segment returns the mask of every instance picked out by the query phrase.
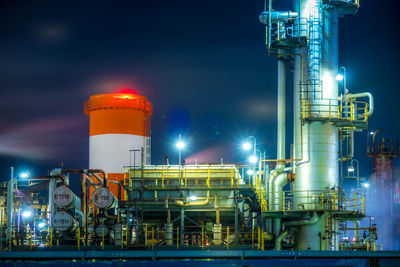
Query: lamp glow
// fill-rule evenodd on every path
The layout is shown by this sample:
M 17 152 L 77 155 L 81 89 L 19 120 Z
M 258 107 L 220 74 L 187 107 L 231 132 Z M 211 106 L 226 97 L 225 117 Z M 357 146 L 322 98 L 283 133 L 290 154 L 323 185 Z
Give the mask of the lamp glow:
M 176 147 L 180 150 L 184 148 L 185 146 L 185 145 L 182 141 L 178 141 L 176 144 Z
M 32 214 L 32 212 L 28 210 L 22 212 L 22 217 L 27 218 L 29 218 Z
M 38 227 L 40 228 L 44 228 L 45 227 L 45 223 L 44 222 L 40 222 L 39 224 L 38 222 Z
M 343 75 L 339 73 L 339 74 L 336 75 L 336 79 L 337 81 L 341 81 L 345 78 L 344 77 Z
M 353 166 L 349 166 L 348 168 L 348 172 L 354 172 L 355 170 Z
M 197 200 L 197 197 L 195 196 L 191 196 L 189 199 L 193 201 Z
M 252 146 L 251 145 L 249 142 L 245 142 L 244 144 L 243 142 L 242 148 L 245 150 L 250 150 Z
M 249 169 L 247 172 L 248 175 L 253 175 L 254 174 L 253 170 Z
M 23 172 L 21 173 L 20 173 L 19 177 L 23 179 L 25 179 L 29 177 L 30 175 L 30 173 L 28 172 Z
M 256 156 L 250 156 L 249 160 L 251 164 L 252 163 L 256 163 L 258 160 Z
M 370 184 L 369 186 L 369 183 L 363 183 L 362 187 L 363 186 L 365 188 L 369 188 Z

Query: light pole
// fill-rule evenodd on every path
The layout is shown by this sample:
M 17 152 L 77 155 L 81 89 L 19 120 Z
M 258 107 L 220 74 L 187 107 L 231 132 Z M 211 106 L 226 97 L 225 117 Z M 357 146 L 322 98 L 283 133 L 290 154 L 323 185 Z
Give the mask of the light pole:
M 336 80 L 339 81 L 343 81 L 343 85 L 344 107 L 345 116 L 347 116 L 347 92 L 348 94 L 346 83 L 346 68 L 342 66 L 343 67 L 340 67 L 336 76 Z
M 344 67 L 340 67 L 338 71 L 338 74 L 336 76 L 336 80 L 339 81 L 343 81 L 343 90 L 345 95 L 346 93 L 346 68 Z
M 258 161 L 254 159 L 257 159 L 256 154 L 256 138 L 254 136 L 250 136 L 246 139 L 248 140 L 252 140 L 253 146 L 253 154 L 251 158 L 250 157 L 250 162 L 253 163 L 253 181 L 256 174 L 255 175 L 256 163 Z M 243 145 L 243 149 L 246 150 L 250 150 L 251 146 L 252 145 L 248 142 L 245 142 Z
M 260 150 L 256 150 L 256 154 L 258 151 L 259 155 L 258 159 L 259 167 L 258 165 L 259 172 L 258 176 L 259 180 L 259 185 L 260 199 L 262 196 L 261 197 L 262 187 L 262 164 L 261 166 L 262 159 L 261 161 L 262 156 L 262 152 Z
M 185 146 L 184 142 L 182 141 L 181 134 L 179 134 L 179 139 L 177 143 L 176 144 L 177 150 L 178 148 L 179 158 L 179 183 L 180 187 L 182 185 L 181 182 L 181 152 L 182 150 Z
M 357 186 L 357 193 L 359 190 L 359 161 L 356 159 L 352 159 L 350 162 L 348 169 L 349 172 L 353 172 L 355 171 L 354 167 L 353 162 L 356 162 L 357 164 L 356 168 L 357 174 L 356 172 Z

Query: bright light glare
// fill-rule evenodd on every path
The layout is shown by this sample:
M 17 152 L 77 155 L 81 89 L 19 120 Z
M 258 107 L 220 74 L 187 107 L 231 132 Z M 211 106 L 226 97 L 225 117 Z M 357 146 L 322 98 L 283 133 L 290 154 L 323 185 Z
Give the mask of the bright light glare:
M 30 211 L 23 211 L 22 214 L 23 217 L 26 218 L 30 217 L 32 214 L 32 212 Z
M 256 156 L 250 156 L 249 160 L 251 164 L 252 163 L 256 163 L 258 160 Z
M 338 81 L 342 81 L 344 78 L 345 77 L 341 74 L 337 74 L 336 76 L 336 80 Z
M 23 179 L 25 179 L 29 177 L 30 176 L 29 172 L 24 172 L 20 173 L 19 177 Z
M 182 149 L 186 146 L 185 145 L 182 141 L 178 141 L 176 144 L 176 146 L 178 149 Z
M 245 150 L 250 150 L 252 146 L 251 145 L 249 142 L 245 142 L 244 144 L 243 142 L 242 148 Z
M 247 172 L 248 175 L 253 175 L 254 171 L 253 173 L 253 170 L 249 169 Z
M 372 131 L 368 134 L 373 135 L 374 135 L 374 132 Z
M 190 199 L 191 200 L 193 201 L 197 200 L 197 197 L 195 196 L 191 196 Z
M 40 222 L 39 224 L 38 222 L 38 227 L 40 228 L 44 228 L 45 227 L 45 223 L 44 222 Z
M 369 186 L 369 183 L 363 183 L 363 187 L 365 188 L 369 188 L 370 184 Z
M 349 166 L 348 168 L 348 172 L 354 172 L 355 170 L 353 166 Z

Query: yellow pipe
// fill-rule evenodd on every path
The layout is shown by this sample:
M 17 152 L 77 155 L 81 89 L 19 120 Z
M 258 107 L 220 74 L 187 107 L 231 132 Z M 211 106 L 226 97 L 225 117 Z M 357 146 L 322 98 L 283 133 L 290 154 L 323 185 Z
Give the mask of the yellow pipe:
M 252 232 L 251 241 L 252 243 L 251 244 L 253 250 L 254 248 L 254 226 L 252 226 Z
M 362 213 L 365 214 L 365 195 L 363 195 L 362 200 Z
M 354 204 L 353 202 L 354 208 L 354 212 L 356 212 L 356 193 L 354 193 Z
M 264 236 L 264 232 L 262 229 L 262 236 L 261 234 L 262 239 L 261 237 L 261 242 L 262 246 L 261 247 L 262 251 L 264 251 L 264 240 L 265 242 Z
M 332 209 L 335 210 L 336 210 L 336 193 L 337 192 L 333 191 L 333 202 Z
M 282 199 L 283 207 L 283 211 L 285 211 L 285 192 L 282 192 Z
M 185 165 L 185 188 L 187 188 L 187 169 Z
M 78 227 L 77 232 L 77 247 L 79 251 L 80 249 L 80 227 Z
M 52 248 L 53 238 L 53 228 L 50 228 L 50 242 L 49 247 Z
M 193 201 L 185 202 L 182 200 L 174 200 L 174 203 L 179 206 L 185 206 L 183 207 L 190 206 L 202 206 L 207 205 L 209 204 L 211 200 L 210 195 L 210 191 L 207 191 L 207 199 L 200 201 Z
M 177 227 L 177 240 L 176 245 L 177 243 L 177 250 L 179 250 L 179 227 Z
M 164 188 L 164 171 L 163 167 L 161 171 L 162 181 L 162 188 Z
M 366 123 L 368 119 L 368 114 L 367 116 L 368 112 L 368 103 L 366 103 L 364 110 L 364 115 L 365 113 L 364 120 Z
M 147 239 L 147 225 L 145 225 L 145 246 L 146 248 L 148 244 Z
M 227 250 L 229 250 L 229 225 L 227 228 Z
M 32 249 L 32 234 L 30 230 L 29 239 L 29 245 L 31 251 Z
M 234 182 L 233 174 L 233 170 L 231 167 L 231 188 L 233 188 Z
M 208 167 L 208 171 L 207 182 L 207 186 L 210 187 L 210 167 Z
M 152 228 L 152 250 L 154 250 L 155 241 L 154 240 L 154 225 Z

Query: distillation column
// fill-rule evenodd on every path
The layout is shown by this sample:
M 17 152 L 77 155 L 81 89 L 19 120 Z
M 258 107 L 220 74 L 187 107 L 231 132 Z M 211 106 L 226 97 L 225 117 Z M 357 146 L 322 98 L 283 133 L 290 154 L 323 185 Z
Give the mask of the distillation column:
M 324 36 L 324 26 L 332 32 L 335 25 L 331 25 L 324 15 L 321 0 L 294 0 L 294 7 L 300 18 L 308 19 L 309 31 L 308 49 L 297 49 L 302 55 L 295 60 L 294 82 L 308 81 L 307 85 L 299 86 L 295 83 L 295 99 L 300 100 L 300 96 L 309 100 L 311 111 L 314 117 L 326 112 L 328 101 L 337 99 L 337 84 L 332 73 L 337 72 L 337 35 Z M 296 156 L 302 158 L 295 166 L 296 178 L 294 184 L 294 189 L 296 208 L 301 209 L 312 206 L 312 201 L 317 198 L 319 192 L 338 187 L 338 128 L 331 122 L 326 122 L 315 120 L 304 121 L 301 126 L 298 101 L 295 106 L 294 130 L 296 131 L 294 137 Z M 296 250 L 325 250 L 332 249 L 333 241 L 333 236 L 329 233 L 332 226 L 328 226 L 328 213 L 322 213 L 318 221 L 313 224 L 301 225 L 296 233 Z M 301 66 L 307 66 L 302 72 Z M 301 94 L 298 89 L 302 90 Z

